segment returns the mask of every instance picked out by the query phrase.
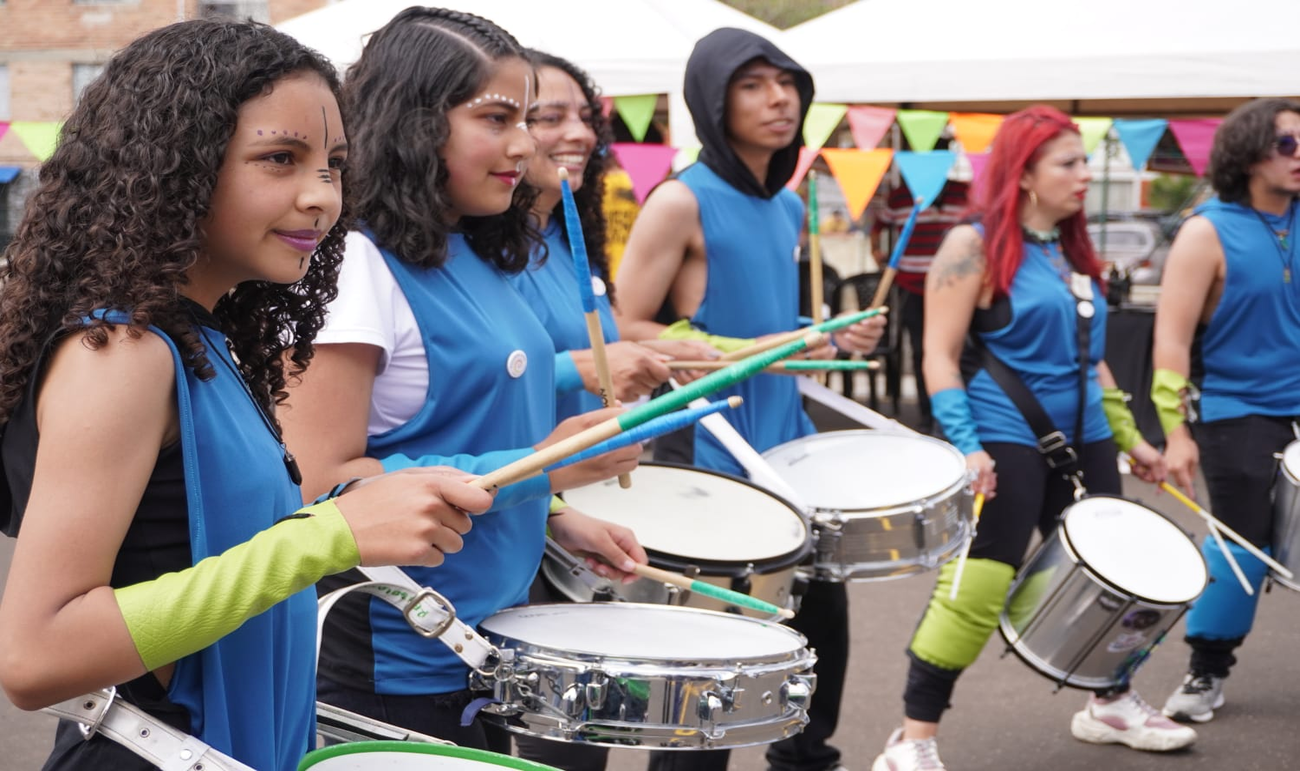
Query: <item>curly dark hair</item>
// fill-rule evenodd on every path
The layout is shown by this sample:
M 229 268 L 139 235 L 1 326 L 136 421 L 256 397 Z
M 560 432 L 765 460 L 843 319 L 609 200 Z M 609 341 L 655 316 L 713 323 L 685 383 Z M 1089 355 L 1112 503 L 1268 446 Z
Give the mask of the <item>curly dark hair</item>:
M 538 191 L 521 180 L 508 210 L 489 217 L 463 217 L 455 224 L 441 216 L 452 208 L 445 191 L 448 174 L 441 152 L 450 135 L 449 110 L 471 99 L 490 77 L 494 63 L 509 58 L 527 59 L 515 38 L 490 21 L 472 14 L 440 8 L 412 7 L 404 10 L 370 37 L 359 60 L 347 70 L 344 88 L 345 113 L 349 116 L 349 181 L 345 194 L 356 217 L 372 232 L 377 242 L 409 263 L 428 268 L 440 267 L 446 262 L 448 236 L 455 228 L 463 232 L 471 248 L 482 259 L 511 274 L 526 268 L 531 250 L 542 238 L 529 214 Z
M 96 349 L 106 344 L 112 323 L 86 319 L 97 309 L 118 309 L 129 315 L 128 334 L 137 338 L 152 324 L 177 340 L 184 361 L 200 378 L 211 379 L 215 372 L 180 291 L 204 248 L 202 229 L 241 104 L 269 92 L 282 77 L 314 72 L 340 97 L 338 75 L 327 59 L 267 25 L 246 21 L 207 19 L 177 23 L 146 34 L 116 54 L 86 90 L 63 127 L 58 148 L 40 169 L 40 182 L 6 252 L 0 307 L 0 421 L 6 421 L 20 399 L 42 347 L 59 331 L 85 330 L 85 344 Z M 346 231 L 346 211 L 316 249 L 305 277 L 291 286 L 246 281 L 220 300 L 214 309 L 254 396 L 267 412 L 287 397 L 285 355 L 292 361 L 287 376 L 299 375 L 313 355 L 313 339 L 324 323 L 326 305 L 333 299 Z
M 593 272 L 605 281 L 610 302 L 614 303 L 614 285 L 610 275 L 608 256 L 606 250 L 606 223 L 603 204 L 609 148 L 612 141 L 612 128 L 602 109 L 599 90 L 589 74 L 568 60 L 529 48 L 527 55 L 534 68 L 551 67 L 567 73 L 579 86 L 591 112 L 590 124 L 597 140 L 590 159 L 584 171 L 582 184 L 573 196 L 579 213 L 579 219 Z M 567 230 L 561 201 L 550 215 L 567 237 Z
M 1249 201 L 1250 167 L 1267 158 L 1273 147 L 1276 136 L 1276 116 L 1282 112 L 1300 113 L 1300 102 L 1281 98 L 1259 98 L 1246 103 L 1234 109 L 1217 129 L 1211 151 L 1209 176 L 1213 187 L 1222 201 L 1244 203 Z

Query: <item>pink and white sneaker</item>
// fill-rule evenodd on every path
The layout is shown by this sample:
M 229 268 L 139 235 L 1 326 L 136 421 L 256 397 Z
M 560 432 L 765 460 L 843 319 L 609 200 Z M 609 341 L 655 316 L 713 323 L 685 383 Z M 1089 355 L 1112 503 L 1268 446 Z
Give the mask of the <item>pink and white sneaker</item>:
M 884 752 L 877 757 L 872 766 L 872 771 L 944 771 L 945 767 L 938 755 L 936 739 L 906 740 L 902 738 L 903 729 L 899 728 L 894 731 L 889 738 Z
M 1198 737 L 1194 729 L 1174 722 L 1144 701 L 1134 689 L 1105 702 L 1093 694 L 1083 710 L 1072 716 L 1071 733 L 1078 740 L 1099 744 L 1120 743 L 1139 750 L 1163 752 L 1184 748 L 1194 743 Z

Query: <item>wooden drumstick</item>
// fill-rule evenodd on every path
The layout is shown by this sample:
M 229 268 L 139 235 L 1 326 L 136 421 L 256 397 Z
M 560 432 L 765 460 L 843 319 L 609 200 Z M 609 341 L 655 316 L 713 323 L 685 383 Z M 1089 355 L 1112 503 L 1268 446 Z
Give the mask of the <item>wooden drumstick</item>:
M 558 171 L 561 187 L 567 237 L 575 267 L 581 300 L 603 404 L 607 408 L 616 405 L 612 378 L 606 354 L 604 336 L 600 317 L 595 304 L 590 267 L 580 220 L 566 168 L 560 167 Z M 630 474 L 620 474 L 618 480 L 621 488 L 628 489 L 631 485 Z
M 869 307 L 877 308 L 884 305 L 896 274 L 904 251 L 910 239 L 920 212 L 925 208 L 926 204 L 923 198 L 918 197 L 915 201 L 912 210 L 901 231 L 898 239 L 893 248 L 890 258 L 881 278 L 874 296 Z
M 883 307 L 864 310 L 837 317 L 809 327 L 775 335 L 768 339 L 759 341 L 745 347 L 722 355 L 720 359 L 726 361 L 741 360 L 775 348 L 795 340 L 811 331 L 830 333 L 880 314 L 886 313 L 888 309 Z
M 679 587 L 730 604 L 778 616 L 786 619 L 795 617 L 793 611 L 767 602 L 742 593 L 727 589 L 702 581 L 692 579 L 687 576 L 646 565 L 636 564 L 633 572 L 639 576 Z
M 1294 573 L 1269 556 L 1187 496 L 1178 488 L 1167 482 L 1160 482 L 1160 487 L 1203 519 L 1213 534 L 1217 531 L 1227 536 L 1253 556 L 1262 561 L 1271 569 L 1288 579 L 1294 579 Z M 1226 557 L 1234 568 L 1239 569 L 1225 545 L 1218 539 Z
M 985 493 L 976 493 L 973 504 L 973 512 L 970 536 L 964 545 L 960 553 L 949 597 L 950 601 L 956 601 L 965 566 L 971 546 L 975 537 L 977 526 L 985 500 Z
M 779 362 L 769 366 L 762 371 L 767 374 L 804 374 L 811 372 L 868 370 L 879 368 L 879 363 L 874 361 L 835 360 L 798 360 Z M 720 360 L 672 360 L 664 363 L 668 368 L 675 371 L 688 370 L 715 371 L 729 366 L 731 362 Z

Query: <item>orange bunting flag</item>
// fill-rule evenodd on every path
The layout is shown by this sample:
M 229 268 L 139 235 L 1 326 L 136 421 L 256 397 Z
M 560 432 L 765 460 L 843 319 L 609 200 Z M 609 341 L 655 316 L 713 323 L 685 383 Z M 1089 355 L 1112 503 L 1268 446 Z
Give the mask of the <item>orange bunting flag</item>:
M 790 180 L 786 183 L 785 188 L 792 190 L 796 190 L 818 155 L 819 151 L 805 146 L 800 148 L 796 167 Z
M 887 147 L 867 150 L 826 148 L 821 151 L 834 177 L 842 189 L 853 221 L 859 219 L 878 187 L 881 180 L 891 164 L 893 151 Z
M 990 146 L 1004 119 L 1003 115 L 975 113 L 964 113 L 952 112 L 949 117 L 955 137 L 961 144 L 963 149 L 969 154 L 985 152 Z

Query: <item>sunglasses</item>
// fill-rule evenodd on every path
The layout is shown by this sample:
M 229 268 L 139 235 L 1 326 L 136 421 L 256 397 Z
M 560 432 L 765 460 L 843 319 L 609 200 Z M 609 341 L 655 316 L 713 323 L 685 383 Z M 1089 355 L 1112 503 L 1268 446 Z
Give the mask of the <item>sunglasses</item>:
M 1297 149 L 1300 148 L 1300 137 L 1290 134 L 1283 134 L 1275 137 L 1273 144 L 1275 151 L 1281 156 L 1290 158 L 1295 156 Z

